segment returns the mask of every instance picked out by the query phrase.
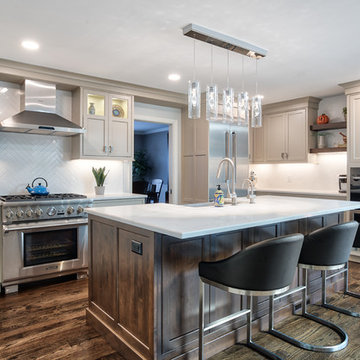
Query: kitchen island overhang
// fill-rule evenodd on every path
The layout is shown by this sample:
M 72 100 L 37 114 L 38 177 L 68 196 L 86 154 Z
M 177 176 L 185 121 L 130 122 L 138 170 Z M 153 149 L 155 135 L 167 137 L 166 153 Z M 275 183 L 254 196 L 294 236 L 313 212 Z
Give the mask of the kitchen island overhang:
M 360 202 L 294 197 L 270 196 L 258 196 L 255 204 L 250 204 L 248 199 L 242 198 L 236 206 L 228 205 L 221 207 L 216 207 L 210 204 L 179 205 L 165 204 L 160 203 L 128 206 L 95 208 L 89 209 L 88 213 L 136 227 L 182 239 L 244 229 L 312 217 L 353 210 L 360 208 Z
M 332 200 L 259 196 L 255 205 L 243 203 L 218 209 L 209 206 L 193 207 L 161 204 L 128 206 L 96 209 L 89 209 L 89 245 L 90 249 L 89 280 L 89 306 L 87 310 L 87 319 L 125 358 L 148 359 L 197 358 L 199 276 L 197 264 L 201 261 L 218 260 L 229 256 L 256 242 L 269 238 L 297 232 L 306 234 L 318 228 L 343 222 L 345 212 L 360 208 L 360 203 Z M 244 308 L 242 297 L 226 294 L 216 289 L 207 287 L 206 294 L 207 313 L 205 319 L 209 322 Z M 241 319 L 207 334 L 206 341 L 213 341 L 206 354 L 210 355 L 228 347 L 235 342 L 245 338 L 244 323 Z M 254 319 L 261 319 L 268 314 L 268 299 L 259 297 L 255 303 Z M 311 273 L 309 287 L 312 299 L 320 298 L 320 278 L 318 273 Z M 279 314 L 289 314 L 291 306 L 284 301 L 279 308 Z M 301 280 L 295 277 L 294 286 Z

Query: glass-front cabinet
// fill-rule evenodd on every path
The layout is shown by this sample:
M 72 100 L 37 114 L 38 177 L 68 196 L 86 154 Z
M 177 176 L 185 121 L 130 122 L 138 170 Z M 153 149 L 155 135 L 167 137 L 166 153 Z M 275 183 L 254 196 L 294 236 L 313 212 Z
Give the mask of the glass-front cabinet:
M 82 112 L 82 126 L 86 129 L 86 133 L 80 139 L 75 139 L 75 151 L 73 148 L 73 155 L 77 158 L 102 158 L 106 157 L 123 158 L 127 159 L 132 158 L 133 128 L 132 110 L 133 104 L 133 98 L 130 96 L 86 89 L 80 89 L 79 100 L 82 104 L 81 108 Z M 74 96 L 76 102 L 76 94 Z

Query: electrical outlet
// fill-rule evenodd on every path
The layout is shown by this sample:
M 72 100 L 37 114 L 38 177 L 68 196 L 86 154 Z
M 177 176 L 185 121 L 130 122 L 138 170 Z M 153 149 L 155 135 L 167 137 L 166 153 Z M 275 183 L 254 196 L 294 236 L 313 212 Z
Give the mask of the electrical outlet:
M 131 242 L 131 251 L 137 254 L 142 255 L 143 251 L 142 246 L 143 244 L 140 242 L 133 240 Z

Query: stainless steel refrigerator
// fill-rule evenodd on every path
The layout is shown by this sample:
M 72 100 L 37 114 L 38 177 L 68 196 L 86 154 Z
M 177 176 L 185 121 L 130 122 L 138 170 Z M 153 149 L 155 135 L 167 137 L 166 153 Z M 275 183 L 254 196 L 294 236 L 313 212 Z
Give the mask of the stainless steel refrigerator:
M 210 201 L 214 200 L 214 193 L 216 190 L 216 185 L 220 184 L 225 196 L 228 197 L 228 192 L 226 184 L 227 180 L 229 180 L 230 191 L 231 189 L 231 175 L 232 170 L 228 163 L 224 163 L 219 179 L 216 178 L 217 169 L 220 162 L 224 157 L 228 157 L 233 160 L 236 168 L 235 176 L 236 182 L 236 192 L 237 196 L 246 196 L 247 192 L 247 185 L 244 190 L 242 187 L 243 180 L 249 177 L 248 133 L 248 127 L 234 125 L 230 125 L 218 122 L 209 122 L 209 161 L 208 184 L 208 192 Z

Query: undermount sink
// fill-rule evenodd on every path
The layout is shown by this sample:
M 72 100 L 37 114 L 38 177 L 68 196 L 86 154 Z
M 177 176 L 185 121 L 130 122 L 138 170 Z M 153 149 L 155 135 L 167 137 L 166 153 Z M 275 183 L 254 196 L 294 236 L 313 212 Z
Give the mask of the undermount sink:
M 187 204 L 184 206 L 195 207 L 214 207 L 214 202 L 206 202 L 202 203 Z M 237 197 L 237 204 L 242 203 L 249 203 L 249 199 L 246 197 Z M 231 200 L 231 198 L 224 198 L 224 206 L 233 206 Z

